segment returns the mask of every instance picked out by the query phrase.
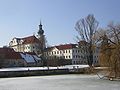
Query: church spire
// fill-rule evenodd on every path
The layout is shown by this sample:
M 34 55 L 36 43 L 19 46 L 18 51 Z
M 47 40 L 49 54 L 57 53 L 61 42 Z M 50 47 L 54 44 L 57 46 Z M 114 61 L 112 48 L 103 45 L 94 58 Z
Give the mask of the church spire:
M 41 20 L 40 21 L 40 25 L 42 25 Z
M 40 34 L 40 36 L 44 34 L 44 30 L 42 28 L 42 24 L 40 19 L 39 29 L 38 34 L 39 36 Z
M 42 24 L 40 19 L 39 30 L 42 29 Z

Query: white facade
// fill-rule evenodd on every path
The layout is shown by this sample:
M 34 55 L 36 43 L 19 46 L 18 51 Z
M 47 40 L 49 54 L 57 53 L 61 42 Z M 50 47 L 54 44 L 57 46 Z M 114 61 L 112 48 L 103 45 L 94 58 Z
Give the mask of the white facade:
M 88 46 L 83 45 L 82 44 L 79 48 L 77 44 L 76 45 L 74 44 L 66 44 L 66 45 L 62 45 L 64 47 L 60 47 L 62 46 L 61 45 L 52 47 L 51 47 L 47 49 L 46 50 L 44 53 L 45 58 L 48 59 L 55 59 L 56 58 L 60 59 L 63 58 L 61 59 L 71 60 L 71 64 L 74 64 L 72 65 L 77 64 L 88 64 L 88 56 L 89 58 Z M 98 58 L 99 60 L 98 56 L 99 52 L 99 48 L 95 48 L 94 52 L 92 53 L 94 53 L 93 58 L 93 65 L 98 65 Z M 64 46 L 66 47 L 65 49 Z
M 17 38 L 13 38 L 11 42 L 10 40 L 9 46 L 15 50 L 16 52 L 20 51 L 18 52 L 23 52 L 24 50 L 24 45 L 23 47 L 22 42 L 23 40 Z
M 98 66 L 99 64 L 99 49 L 100 51 L 99 47 L 96 47 L 93 53 L 94 53 L 93 58 L 93 65 Z
M 47 59 L 59 58 L 59 59 L 63 58 L 61 59 L 67 59 L 65 60 L 69 59 L 68 60 L 70 59 L 72 64 L 87 64 L 87 58 L 84 58 L 84 54 L 82 52 L 84 51 L 80 48 L 76 46 L 78 45 L 74 45 L 76 47 L 71 48 L 73 47 L 68 48 L 70 47 L 66 48 L 59 49 L 59 46 L 55 47 L 57 46 L 50 48 L 50 51 L 49 49 L 45 51 L 44 55 L 46 58 Z M 72 46 L 73 44 L 68 44 Z M 66 47 L 69 45 L 65 45 Z
M 46 46 L 45 43 L 45 39 L 44 30 L 42 29 L 42 25 L 40 21 L 40 23 L 38 33 L 38 35 L 34 36 L 36 35 L 26 37 L 24 38 L 14 38 L 10 41 L 9 46 L 11 48 L 12 48 L 17 52 L 34 52 L 38 55 L 41 55 L 43 51 Z
M 40 47 L 38 43 L 33 43 L 31 44 L 25 44 L 24 47 L 24 52 L 36 52 L 36 53 L 40 51 L 40 49 L 39 51 Z
M 72 64 L 87 64 L 87 58 L 85 58 L 85 54 L 81 53 L 84 52 L 82 49 L 77 47 L 78 48 L 74 48 L 72 51 Z
M 34 53 L 39 54 L 41 52 L 40 47 L 40 43 L 38 39 L 34 36 L 28 36 L 30 37 L 22 38 L 14 38 L 10 41 L 9 46 L 11 48 L 12 48 L 17 52 L 36 52 Z

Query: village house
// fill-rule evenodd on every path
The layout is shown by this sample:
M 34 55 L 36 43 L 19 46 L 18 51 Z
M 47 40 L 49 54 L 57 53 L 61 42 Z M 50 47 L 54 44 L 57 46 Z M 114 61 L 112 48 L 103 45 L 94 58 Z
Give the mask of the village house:
M 23 52 L 25 53 L 21 52 L 15 52 L 13 49 L 5 47 L 6 48 L 0 48 L 0 68 L 7 67 L 18 67 L 33 66 L 42 66 L 43 64 L 41 58 L 38 58 L 36 54 L 34 53 L 27 53 Z
M 84 41 L 81 41 L 77 44 L 67 44 L 55 46 L 46 48 L 44 52 L 44 55 L 46 62 L 47 65 L 51 65 L 55 66 L 60 65 L 69 65 L 73 64 L 71 65 L 81 64 L 83 65 L 88 64 L 88 59 L 89 55 L 88 48 L 88 43 Z M 95 49 L 93 57 L 93 63 L 94 65 L 98 65 L 98 49 Z

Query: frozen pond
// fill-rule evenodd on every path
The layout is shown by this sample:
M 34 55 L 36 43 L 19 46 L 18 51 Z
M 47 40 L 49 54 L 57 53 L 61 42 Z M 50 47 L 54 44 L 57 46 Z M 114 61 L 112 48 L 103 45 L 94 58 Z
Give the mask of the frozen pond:
M 46 76 L 42 76 L 26 77 L 9 78 L 0 78 L 0 90 L 120 90 L 120 81 L 115 81 L 103 80 L 99 79 L 96 75 L 82 75 L 78 74 L 76 75 L 60 75 Z

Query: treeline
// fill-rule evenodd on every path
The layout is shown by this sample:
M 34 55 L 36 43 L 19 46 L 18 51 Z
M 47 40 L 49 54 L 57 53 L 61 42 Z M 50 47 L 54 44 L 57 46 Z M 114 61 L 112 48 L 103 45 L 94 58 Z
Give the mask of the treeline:
M 83 40 L 89 43 L 89 47 L 88 50 L 89 52 L 88 63 L 90 67 L 94 67 L 92 66 L 93 62 L 93 54 L 94 54 L 93 52 L 95 48 L 92 47 L 99 47 L 99 59 L 100 65 L 104 67 L 108 67 L 109 74 L 110 78 L 112 76 L 116 77 L 120 77 L 120 24 L 116 23 L 118 24 L 112 23 L 114 22 L 109 23 L 107 27 L 103 28 L 98 28 L 98 24 L 99 24 L 97 20 L 95 19 L 94 15 L 90 14 L 88 16 L 77 21 L 76 25 L 75 26 L 76 31 L 78 32 L 78 36 L 76 36 L 78 40 Z

